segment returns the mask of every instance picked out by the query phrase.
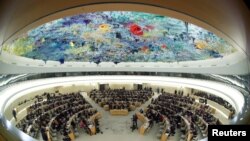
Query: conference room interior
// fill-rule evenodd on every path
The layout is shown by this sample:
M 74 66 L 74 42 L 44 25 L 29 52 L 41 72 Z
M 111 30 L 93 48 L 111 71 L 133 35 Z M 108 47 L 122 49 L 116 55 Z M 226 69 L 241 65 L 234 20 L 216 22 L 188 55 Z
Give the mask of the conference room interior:
M 189 2 L 179 1 L 169 1 L 137 0 L 86 1 L 76 0 L 72 1 L 44 0 L 20 2 L 12 2 L 4 0 L 1 4 L 0 17 L 0 102 L 0 141 L 99 141 L 103 140 L 138 141 L 208 141 L 208 125 L 250 125 L 249 107 L 250 103 L 250 36 L 249 3 L 243 0 L 219 0 L 215 3 L 208 0 L 201 1 L 193 0 Z

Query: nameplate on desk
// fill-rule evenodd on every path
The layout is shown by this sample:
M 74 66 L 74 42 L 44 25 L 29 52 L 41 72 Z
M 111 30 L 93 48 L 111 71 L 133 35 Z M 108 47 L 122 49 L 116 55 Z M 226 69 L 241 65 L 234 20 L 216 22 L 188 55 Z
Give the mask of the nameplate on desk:
M 214 141 L 224 139 L 228 139 L 228 140 L 232 139 L 236 139 L 240 141 L 242 140 L 243 141 L 248 140 L 250 136 L 250 125 L 209 125 L 208 128 L 208 141 Z

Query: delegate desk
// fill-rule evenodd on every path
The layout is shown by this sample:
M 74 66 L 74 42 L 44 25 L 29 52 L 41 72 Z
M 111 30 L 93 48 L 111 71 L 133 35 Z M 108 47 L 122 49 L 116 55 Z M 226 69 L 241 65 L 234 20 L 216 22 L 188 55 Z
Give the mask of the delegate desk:
M 47 134 L 48 141 L 52 141 L 52 139 L 49 131 L 46 131 L 46 136 Z
M 208 133 L 207 129 L 208 131 L 208 123 L 205 121 L 204 120 L 202 117 L 198 116 L 197 116 L 199 121 L 198 122 L 198 127 L 199 127 L 201 131 L 203 136 L 207 136 L 207 131 Z M 205 128 L 202 128 L 202 125 L 204 127 L 205 125 Z
M 94 124 L 95 122 L 94 123 L 95 119 L 100 119 L 101 117 L 101 115 L 98 111 L 96 114 L 92 115 L 89 119 L 89 120 L 91 124 L 89 125 L 88 126 L 91 131 L 91 135 L 95 135 L 96 133 L 96 128 Z
M 139 129 L 139 132 L 142 136 L 145 132 L 147 128 L 148 130 L 149 124 L 149 119 L 142 114 L 140 113 L 136 113 L 137 118 L 143 123 L 142 125 Z
M 102 117 L 100 113 L 98 111 L 96 114 L 93 115 L 89 118 L 93 123 L 95 119 L 100 119 Z
M 91 116 L 88 120 L 90 123 L 88 126 L 89 130 L 90 128 L 91 134 L 92 135 L 96 134 L 96 128 L 94 124 L 94 120 L 96 119 L 100 119 L 101 117 L 101 115 L 98 111 L 97 113 Z M 79 112 L 72 116 L 70 118 L 67 123 L 67 128 L 70 129 L 71 133 L 70 131 L 69 136 L 71 139 L 72 140 L 76 139 L 75 138 L 74 128 L 73 130 L 71 127 L 71 122 L 75 119 L 78 114 L 82 112 L 83 111 L 79 111 Z
M 94 124 L 92 123 L 88 125 L 89 130 L 90 128 L 91 134 L 91 135 L 95 135 L 96 133 L 96 128 Z
M 142 122 L 144 123 L 146 119 L 144 118 L 146 118 L 143 114 L 139 113 L 136 113 L 137 118 Z
M 47 127 L 46 128 L 46 132 L 48 140 L 48 141 L 52 141 L 53 139 L 52 140 L 52 135 L 50 134 L 50 130 L 52 122 L 55 120 L 56 116 L 52 118 L 49 123 Z
M 169 135 L 169 133 L 164 133 L 163 135 L 162 133 L 161 140 L 162 141 L 167 141 L 167 139 Z
M 185 117 L 181 116 L 181 117 L 185 123 L 187 127 L 187 136 L 186 140 L 189 141 L 191 141 L 193 136 L 191 129 L 191 124 Z
M 163 131 L 161 135 L 161 141 L 167 141 L 167 139 L 169 135 L 169 133 L 167 133 L 167 129 L 168 130 L 170 131 L 169 127 L 170 123 L 168 118 L 166 117 L 164 117 L 164 122 L 163 120 L 164 124 Z
M 76 118 L 76 114 L 75 114 L 69 118 L 69 121 L 68 119 L 66 126 L 67 124 L 67 129 L 71 131 L 70 132 L 68 135 L 72 141 L 73 139 L 74 141 L 75 137 L 74 129 L 71 128 L 71 122 Z M 81 111 L 80 110 L 80 112 L 81 112 Z
M 114 110 L 110 110 L 111 115 L 120 115 L 124 116 L 128 115 L 128 110 L 127 109 L 123 109 L 117 110 L 119 109 L 112 109 Z

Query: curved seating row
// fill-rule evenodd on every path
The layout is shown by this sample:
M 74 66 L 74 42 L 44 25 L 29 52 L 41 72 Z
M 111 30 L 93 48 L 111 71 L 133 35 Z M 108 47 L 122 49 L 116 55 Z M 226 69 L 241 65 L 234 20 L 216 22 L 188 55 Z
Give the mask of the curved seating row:
M 54 126 L 54 121 L 59 119 L 60 115 L 65 115 L 61 117 L 66 121 L 59 125 L 67 130 L 68 134 L 68 136 L 72 138 L 78 134 L 79 132 L 75 129 L 77 128 L 72 129 L 71 126 L 68 126 L 69 124 L 71 125 L 72 122 L 76 123 L 76 117 L 79 113 L 80 114 L 84 115 L 84 118 L 88 119 L 93 124 L 93 120 L 101 117 L 99 112 L 98 114 L 96 110 L 95 111 L 92 107 L 80 94 L 81 93 L 73 93 L 65 95 L 60 94 L 58 95 L 54 95 L 48 99 L 38 102 L 36 102 L 28 108 L 28 112 L 27 116 L 18 123 L 17 126 L 18 127 L 25 132 L 33 137 L 37 138 L 39 132 L 39 128 L 46 126 L 46 135 L 48 139 L 53 141 L 58 139 L 57 136 L 58 128 L 57 130 Z M 93 134 L 95 134 L 95 128 L 92 124 L 88 124 L 93 127 Z M 63 129 L 58 130 L 62 132 Z M 21 128 L 24 127 L 26 128 Z
M 131 110 L 135 110 L 136 107 L 138 107 L 145 102 L 154 95 L 151 89 L 135 90 L 115 89 L 112 90 L 110 89 L 107 90 L 102 91 L 96 90 L 92 90 L 89 95 L 93 100 L 107 111 L 112 110 L 111 113 L 124 113 L 124 114 L 121 115 L 128 115 L 122 111 L 126 110 L 131 111 Z M 120 112 L 113 112 L 115 111 L 119 111 L 120 109 Z
M 202 98 L 208 99 L 217 103 L 220 105 L 224 106 L 224 107 L 230 111 L 229 118 L 232 118 L 234 116 L 235 112 L 235 110 L 231 104 L 225 100 L 220 97 L 214 95 L 201 91 L 194 93 L 194 95 L 199 97 Z
M 215 110 L 207 105 L 195 102 L 195 100 L 191 97 L 178 94 L 171 94 L 163 92 L 157 99 L 151 101 L 151 104 L 147 107 L 145 115 L 149 120 L 149 121 L 153 119 L 154 121 L 158 122 L 160 118 L 161 123 L 168 121 L 169 124 L 161 124 L 164 125 L 169 125 L 164 128 L 160 128 L 159 133 L 157 137 L 163 141 L 167 140 L 167 137 L 175 132 L 175 127 L 180 128 L 182 132 L 182 136 L 181 140 L 185 140 L 189 141 L 198 139 L 198 130 L 200 130 L 202 134 L 201 136 L 206 137 L 207 135 L 207 129 L 209 124 L 221 124 L 219 120 L 213 116 Z M 144 114 L 136 114 L 139 120 L 144 118 L 140 118 Z M 141 126 L 140 132 L 143 131 Z M 168 135 L 165 138 L 164 135 Z

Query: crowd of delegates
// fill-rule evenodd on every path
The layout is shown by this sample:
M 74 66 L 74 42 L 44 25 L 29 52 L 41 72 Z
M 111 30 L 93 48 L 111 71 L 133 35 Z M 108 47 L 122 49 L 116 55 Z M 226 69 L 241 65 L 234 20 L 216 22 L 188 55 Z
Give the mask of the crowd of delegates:
M 182 92 L 178 92 L 175 94 L 171 94 L 164 92 L 156 99 L 152 99 L 151 103 L 147 108 L 146 112 L 144 114 L 149 120 L 149 129 L 153 126 L 154 122 L 158 123 L 163 121 L 165 117 L 169 120 L 170 126 L 167 131 L 170 135 L 174 135 L 177 127 L 181 129 L 183 125 L 183 118 L 188 119 L 186 120 L 190 123 L 189 128 L 190 133 L 192 133 L 193 137 L 193 138 L 197 137 L 197 129 L 195 128 L 195 124 L 197 123 L 200 118 L 202 118 L 207 124 L 212 125 L 220 124 L 219 120 L 216 118 L 210 113 L 206 112 L 207 111 L 206 109 L 210 106 L 204 105 L 200 105 L 200 107 L 195 107 L 195 99 L 191 97 L 188 96 L 190 95 L 184 96 Z M 204 130 L 207 126 L 203 124 L 201 128 L 203 128 L 200 130 Z M 185 130 L 180 130 L 182 131 L 184 135 L 185 134 Z M 143 111 L 140 112 L 143 113 Z
M 62 134 L 64 141 L 69 140 L 68 135 L 70 131 L 66 124 L 70 117 L 79 112 L 78 117 L 80 120 L 79 122 L 72 120 L 70 124 L 74 130 L 81 120 L 82 123 L 83 121 L 86 125 L 90 124 L 86 121 L 98 111 L 92 107 L 83 97 L 78 91 L 77 93 L 59 94 L 44 93 L 42 96 L 37 96 L 37 100 L 27 109 L 27 116 L 18 123 L 17 127 L 26 133 L 36 138 L 38 133 L 40 129 L 43 140 L 46 141 L 48 140 L 47 131 L 51 129 Z M 44 97 L 45 99 L 40 100 Z
M 129 112 L 131 110 L 130 105 L 136 106 L 136 103 L 138 103 L 142 104 L 148 100 L 153 96 L 153 92 L 151 88 L 145 88 L 141 90 L 127 90 L 123 88 L 124 89 L 109 89 L 101 91 L 96 89 L 91 91 L 90 93 L 90 97 L 97 103 L 100 103 L 101 106 L 107 105 L 109 106 L 109 110 L 116 109 L 128 109 Z
M 194 95 L 208 99 L 217 103 L 223 106 L 232 112 L 231 117 L 232 118 L 235 113 L 235 110 L 232 105 L 225 100 L 220 97 L 210 94 L 209 94 L 205 92 L 197 92 L 195 93 L 194 94 Z

